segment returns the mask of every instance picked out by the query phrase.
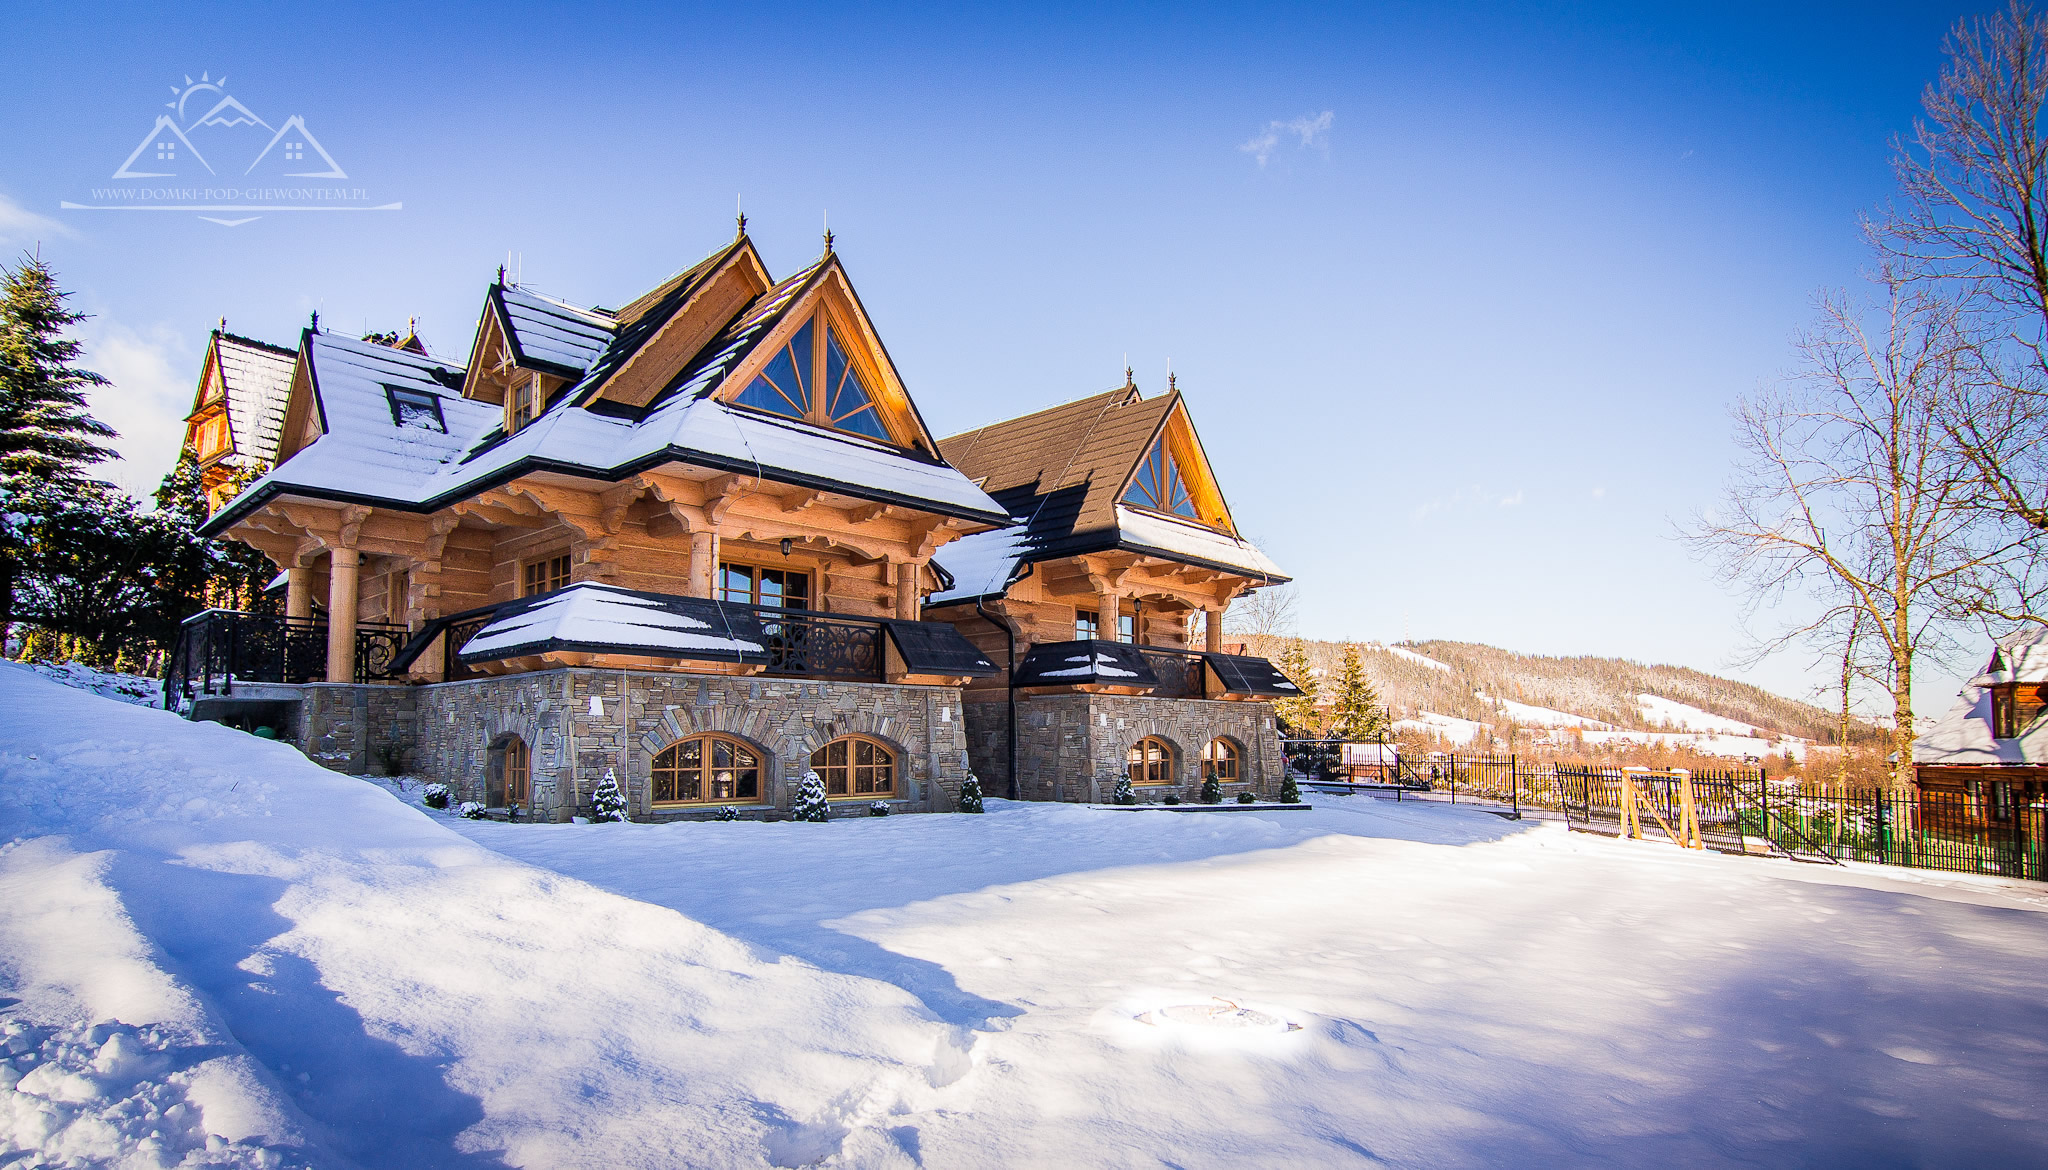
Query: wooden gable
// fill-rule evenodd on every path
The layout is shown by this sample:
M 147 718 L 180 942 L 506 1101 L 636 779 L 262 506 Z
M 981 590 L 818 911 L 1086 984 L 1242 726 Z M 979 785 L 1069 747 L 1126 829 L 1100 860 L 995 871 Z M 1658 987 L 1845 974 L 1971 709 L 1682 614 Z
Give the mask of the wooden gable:
M 301 336 L 300 355 L 295 367 L 275 463 L 281 464 L 325 433 L 325 423 L 316 395 L 309 354 L 311 332 L 307 331 Z
M 1143 453 L 1119 485 L 1115 499 L 1124 506 L 1142 507 L 1192 521 L 1237 537 L 1233 520 L 1184 402 L 1177 391 L 1170 394 L 1168 405 Z M 1175 510 L 1166 480 L 1152 477 L 1165 470 L 1176 471 L 1186 490 L 1187 511 Z M 1168 492 L 1169 496 L 1154 495 L 1160 491 Z
M 726 249 L 622 308 L 618 315 L 624 333 L 637 330 L 645 334 L 633 351 L 606 376 L 594 397 L 636 408 L 648 406 L 669 384 L 673 377 L 754 300 L 774 284 L 751 241 L 743 236 Z M 643 320 L 679 291 L 684 298 L 659 322 Z
M 487 294 L 468 361 L 461 396 L 502 405 L 514 380 L 521 376 L 517 371 L 514 352 L 495 298 Z
M 810 363 L 810 370 L 801 376 L 807 381 L 826 368 L 824 356 L 828 334 L 839 339 L 846 361 L 868 399 L 891 444 L 936 456 L 938 444 L 927 428 L 836 256 L 831 256 L 818 269 L 803 292 L 784 310 L 776 323 L 713 392 L 718 401 L 746 407 L 741 400 L 765 369 L 789 351 L 793 340 L 806 332 L 815 352 L 800 359 Z M 877 437 L 829 419 L 831 386 L 820 393 L 812 386 L 809 408 L 802 421 L 872 439 Z

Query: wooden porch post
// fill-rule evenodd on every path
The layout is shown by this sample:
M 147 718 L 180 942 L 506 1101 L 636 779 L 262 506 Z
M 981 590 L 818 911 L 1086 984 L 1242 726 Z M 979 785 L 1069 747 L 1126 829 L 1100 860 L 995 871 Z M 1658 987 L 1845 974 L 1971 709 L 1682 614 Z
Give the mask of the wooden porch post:
M 336 548 L 331 551 L 328 626 L 328 645 L 327 682 L 350 683 L 354 681 L 355 651 L 360 553 L 354 548 Z
M 896 587 L 895 616 L 901 620 L 919 620 L 921 616 L 921 602 L 919 586 L 921 567 L 917 561 L 895 563 L 894 568 L 897 576 Z
M 1205 612 L 1205 645 L 1208 652 L 1221 652 L 1223 648 L 1223 624 L 1224 610 L 1220 608 L 1207 608 Z
M 1104 584 L 1098 587 L 1098 635 L 1100 640 L 1120 641 L 1120 630 L 1121 592 L 1112 586 Z
M 707 598 L 715 596 L 716 567 L 715 562 L 714 534 L 706 529 L 690 532 L 689 585 L 690 596 Z
M 294 619 L 310 619 L 312 611 L 311 582 L 311 570 L 309 566 L 294 564 L 286 569 L 287 580 L 286 617 Z

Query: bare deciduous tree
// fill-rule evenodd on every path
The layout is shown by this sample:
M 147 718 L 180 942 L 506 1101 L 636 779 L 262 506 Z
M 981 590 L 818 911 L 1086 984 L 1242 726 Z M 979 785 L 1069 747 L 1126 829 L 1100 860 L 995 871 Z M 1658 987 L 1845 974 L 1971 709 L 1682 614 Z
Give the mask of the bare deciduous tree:
M 1228 633 L 1243 637 L 1254 654 L 1270 658 L 1279 642 L 1294 635 L 1297 624 L 1297 596 L 1293 584 L 1283 584 L 1259 589 L 1239 597 L 1226 612 L 1224 626 Z
M 1823 644 L 1852 620 L 1879 659 L 1893 707 L 1894 784 L 1911 783 L 1912 689 L 1916 659 L 1952 651 L 1956 613 L 1948 599 L 2024 551 L 2025 538 L 2000 534 L 1974 502 L 1982 479 L 1975 463 L 1950 440 L 1940 412 L 1977 368 L 1958 302 L 1888 275 L 1879 280 L 1887 297 L 1867 329 L 1862 313 L 1842 294 L 1823 298 L 1819 323 L 1799 342 L 1800 372 L 1781 387 L 1749 398 L 1738 407 L 1738 442 L 1744 453 L 1721 512 L 1695 522 L 1689 540 L 1719 561 L 1728 580 L 1746 586 L 1757 608 L 1790 598 L 1819 607 L 1819 616 L 1781 631 L 1765 644 L 1765 652 L 1795 642 Z
M 1928 87 L 1911 136 L 1894 142 L 1893 163 L 1902 202 L 1868 225 L 1873 241 L 1912 275 L 1936 278 L 1978 310 L 1980 360 L 1995 377 L 1967 383 L 1941 414 L 1951 437 L 1975 463 L 1984 483 L 1978 502 L 2023 526 L 2048 532 L 2048 298 L 2048 54 L 2048 20 L 2015 0 L 2004 12 L 1959 22 L 1944 43 L 1945 63 L 1939 79 Z M 2024 616 L 2030 604 L 1991 598 L 1994 616 Z

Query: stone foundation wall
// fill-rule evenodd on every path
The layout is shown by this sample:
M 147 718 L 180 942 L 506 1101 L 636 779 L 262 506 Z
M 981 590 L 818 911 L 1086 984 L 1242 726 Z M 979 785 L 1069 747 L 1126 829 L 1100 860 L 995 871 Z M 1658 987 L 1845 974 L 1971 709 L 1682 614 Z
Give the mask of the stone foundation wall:
M 532 816 L 547 821 L 588 814 L 592 791 L 607 769 L 613 770 L 635 819 L 705 818 L 716 806 L 652 806 L 648 800 L 653 757 L 677 739 L 703 732 L 722 732 L 747 743 L 763 758 L 762 798 L 741 812 L 751 818 L 787 813 L 814 750 L 840 735 L 861 734 L 890 745 L 897 757 L 896 795 L 890 802 L 897 811 L 951 811 L 969 763 L 958 688 L 740 678 L 609 670 L 564 669 L 416 687 L 418 746 L 413 774 L 450 784 L 460 800 L 482 801 L 490 745 L 506 734 L 518 734 L 532 753 Z M 872 796 L 835 801 L 835 813 L 866 816 Z
M 1157 736 L 1173 747 L 1173 790 L 1187 803 L 1199 800 L 1202 748 L 1218 736 L 1232 740 L 1239 749 L 1243 780 L 1224 786 L 1225 800 L 1246 789 L 1263 798 L 1277 798 L 1284 766 L 1272 704 L 1078 693 L 1017 698 L 1019 799 L 1099 803 L 1110 801 L 1118 778 L 1127 773 L 1127 752 L 1140 737 Z M 969 703 L 966 708 L 968 751 L 986 792 L 997 796 L 1007 794 L 1007 706 L 1001 701 Z M 1138 789 L 1140 801 L 1163 800 L 1168 788 Z
M 403 772 L 415 767 L 417 728 L 416 687 L 338 684 L 306 684 L 296 687 L 299 706 L 294 732 L 296 747 L 322 767 L 350 774 Z

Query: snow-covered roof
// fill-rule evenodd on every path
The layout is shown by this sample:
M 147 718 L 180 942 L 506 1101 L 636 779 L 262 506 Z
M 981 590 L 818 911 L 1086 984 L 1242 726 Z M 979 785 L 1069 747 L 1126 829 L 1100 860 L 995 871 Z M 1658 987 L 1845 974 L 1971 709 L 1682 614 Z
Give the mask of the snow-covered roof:
M 1980 765 L 2048 765 L 2048 710 L 2042 713 L 2016 738 L 2001 739 L 1993 736 L 1991 690 L 1973 681 L 1962 689 L 1955 704 L 1913 743 L 1913 761 L 1917 764 Z
M 493 286 L 492 294 L 502 313 L 502 318 L 518 364 L 581 378 L 612 342 L 618 324 L 606 315 L 516 286 Z
M 1973 685 L 1986 686 L 2008 683 L 2048 683 L 2048 627 L 2035 626 L 1999 640 L 1983 673 L 1970 681 Z
M 722 606 L 712 599 L 643 593 L 585 581 L 503 607 L 459 649 L 462 662 L 474 663 L 551 650 L 637 652 L 652 656 L 731 661 L 766 658 L 768 641 L 751 609 Z
M 729 363 L 684 386 L 639 418 L 586 409 L 564 394 L 538 419 L 509 437 L 502 434 L 503 412 L 496 405 L 459 396 L 462 368 L 433 358 L 329 333 L 307 335 L 314 394 L 325 433 L 274 469 L 208 523 L 218 532 L 273 495 L 294 494 L 380 504 L 416 511 L 433 510 L 531 470 L 550 468 L 612 481 L 673 460 L 975 520 L 1007 524 L 1004 510 L 951 466 L 848 434 L 725 405 L 711 396 Z M 435 396 L 445 430 L 400 419 L 392 407 L 391 386 Z M 706 366 L 726 360 L 714 352 Z
M 933 558 L 954 578 L 953 588 L 931 595 L 926 604 L 943 606 L 1002 593 L 1022 563 L 1111 548 L 1129 549 L 1275 581 L 1287 580 L 1277 565 L 1250 543 L 1209 527 L 1119 505 L 1114 511 L 1117 527 L 1097 534 L 1084 546 L 1036 521 L 1042 513 L 1029 509 L 1016 521 L 1021 527 L 970 534 L 947 545 Z
M 240 461 L 267 465 L 276 459 L 297 355 L 291 350 L 223 332 L 215 332 L 215 350 L 218 374 L 224 390 L 234 456 Z

